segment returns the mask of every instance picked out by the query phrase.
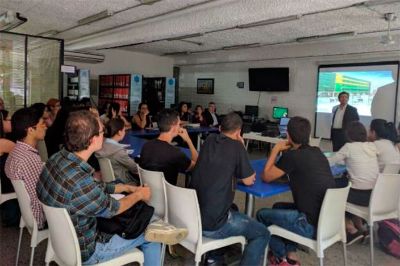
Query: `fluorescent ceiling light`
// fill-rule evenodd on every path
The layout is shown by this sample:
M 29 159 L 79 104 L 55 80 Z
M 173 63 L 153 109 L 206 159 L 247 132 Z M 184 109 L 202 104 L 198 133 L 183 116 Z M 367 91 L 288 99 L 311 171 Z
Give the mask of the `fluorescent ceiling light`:
M 274 24 L 291 21 L 297 20 L 301 18 L 303 16 L 301 15 L 293 15 L 285 17 L 270 19 L 256 22 L 240 25 L 237 26 L 237 28 L 248 28 L 262 26 L 267 25 Z
M 104 62 L 105 58 L 105 55 L 101 54 L 91 53 L 84 52 L 64 51 L 64 60 L 67 61 L 79 62 L 90 63 L 100 63 Z
M 229 46 L 226 46 L 221 49 L 225 50 L 231 50 L 245 48 L 253 48 L 258 47 L 262 44 L 258 43 L 248 43 L 250 44 L 245 44 Z
M 178 55 L 188 55 L 192 53 L 188 51 L 184 51 L 182 52 L 174 52 L 162 54 L 165 56 Z
M 189 40 L 179 40 L 186 43 L 194 44 L 200 46 L 205 45 L 201 42 L 197 42 Z
M 37 34 L 38 35 L 44 37 L 50 37 L 58 34 L 61 32 L 54 30 L 51 30 Z
M 351 37 L 356 35 L 356 32 L 340 32 L 342 33 L 337 33 L 324 35 L 320 35 L 305 37 L 301 37 L 296 39 L 297 42 L 306 42 L 319 41 L 335 39 L 347 37 Z
M 160 0 L 139 0 L 139 2 L 143 5 L 151 5 L 157 2 L 162 1 Z
M 4 31 L 8 31 L 17 27 L 26 22 L 27 22 L 27 18 L 21 16 L 20 13 L 15 13 L 11 11 L 8 11 L 0 15 L 0 30 Z
M 103 11 L 98 13 L 82 19 L 78 21 L 78 25 L 80 26 L 88 24 L 104 19 L 112 16 L 113 14 L 113 12 L 106 10 Z
M 169 41 L 180 40 L 190 38 L 196 37 L 200 37 L 204 35 L 203 33 L 194 33 L 196 34 L 191 34 L 180 36 L 168 38 L 165 40 Z
M 362 4 L 369 7 L 375 6 L 388 4 L 399 3 L 400 3 L 400 0 L 374 0 L 370 1 L 367 1 Z

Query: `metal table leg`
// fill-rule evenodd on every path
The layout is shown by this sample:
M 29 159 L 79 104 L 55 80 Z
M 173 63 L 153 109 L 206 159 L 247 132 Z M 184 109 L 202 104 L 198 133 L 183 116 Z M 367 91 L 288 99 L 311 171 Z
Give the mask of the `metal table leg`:
M 246 193 L 246 197 L 245 210 L 246 215 L 250 216 L 248 217 L 253 217 L 254 207 L 255 200 L 254 196 L 248 193 Z
M 201 139 L 201 135 L 199 132 L 197 135 L 197 151 L 199 152 L 200 151 Z

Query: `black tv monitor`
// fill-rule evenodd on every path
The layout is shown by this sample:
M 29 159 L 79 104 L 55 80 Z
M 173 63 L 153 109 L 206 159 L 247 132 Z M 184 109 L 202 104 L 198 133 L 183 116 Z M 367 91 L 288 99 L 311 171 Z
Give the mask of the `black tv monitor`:
M 287 107 L 283 107 L 275 106 L 274 108 L 273 106 L 273 111 L 272 115 L 273 119 L 281 119 L 283 117 L 288 117 L 288 109 Z
M 289 91 L 289 68 L 249 68 L 249 91 Z
M 253 116 L 257 117 L 258 115 L 258 106 L 246 105 L 245 106 L 245 115 Z

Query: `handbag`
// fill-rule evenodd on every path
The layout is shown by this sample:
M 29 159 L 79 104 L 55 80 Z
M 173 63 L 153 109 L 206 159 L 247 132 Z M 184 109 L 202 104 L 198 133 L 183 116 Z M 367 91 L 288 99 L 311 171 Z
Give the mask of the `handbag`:
M 154 208 L 148 205 L 144 201 L 139 201 L 134 205 L 126 211 L 111 218 L 107 218 L 97 217 L 97 229 L 101 232 L 109 234 L 117 234 L 125 239 L 135 239 L 143 233 L 147 227 L 152 217 L 154 212 Z

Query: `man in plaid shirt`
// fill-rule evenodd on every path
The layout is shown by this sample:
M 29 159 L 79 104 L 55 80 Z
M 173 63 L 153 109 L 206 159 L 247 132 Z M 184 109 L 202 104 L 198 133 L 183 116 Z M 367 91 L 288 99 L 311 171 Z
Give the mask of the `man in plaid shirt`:
M 43 229 L 46 221 L 42 207 L 36 193 L 36 184 L 39 179 L 40 174 L 43 168 L 43 163 L 36 148 L 38 141 L 44 139 L 47 127 L 39 112 L 32 108 L 23 108 L 16 111 L 12 117 L 12 134 L 16 137 L 17 141 L 15 148 L 12 150 L 7 159 L 5 166 L 5 172 L 8 178 L 23 181 L 30 198 L 33 215 L 38 225 L 38 229 Z
M 128 240 L 115 235 L 103 238 L 104 234 L 98 234 L 96 217 L 102 217 L 109 218 L 123 212 L 141 200 L 148 201 L 152 195 L 148 186 L 138 187 L 121 184 L 97 184 L 93 178 L 93 169 L 87 162 L 88 158 L 96 151 L 102 148 L 104 130 L 98 118 L 88 111 L 77 111 L 70 114 L 65 127 L 65 144 L 66 148 L 52 156 L 46 163 L 37 185 L 37 191 L 40 201 L 49 206 L 66 208 L 74 225 L 78 237 L 83 264 L 94 264 L 103 262 L 119 256 L 138 246 L 144 253 L 145 265 L 154 266 L 160 265 L 161 244 L 147 242 L 144 238 L 144 233 L 135 239 Z M 109 193 L 121 193 L 124 192 L 130 193 L 118 201 L 111 197 Z

